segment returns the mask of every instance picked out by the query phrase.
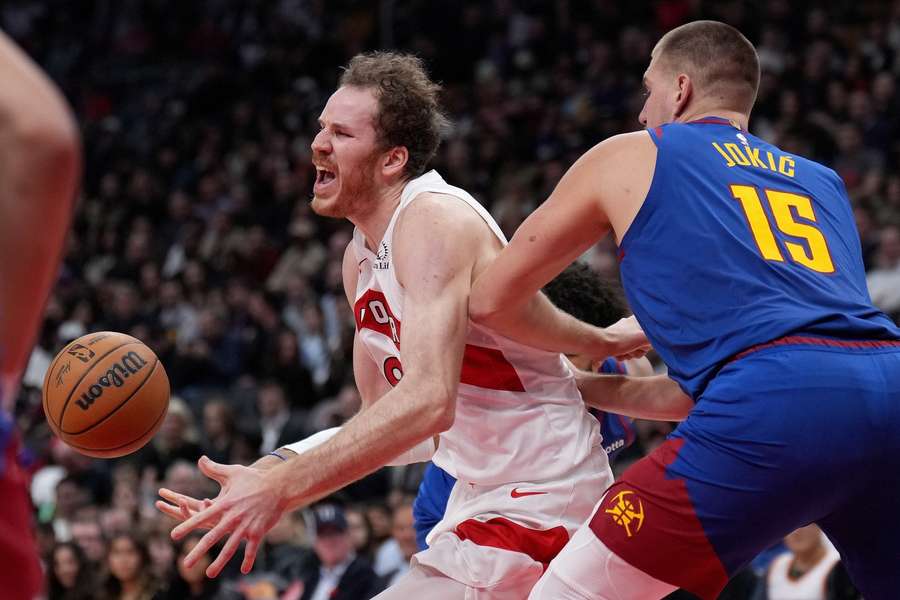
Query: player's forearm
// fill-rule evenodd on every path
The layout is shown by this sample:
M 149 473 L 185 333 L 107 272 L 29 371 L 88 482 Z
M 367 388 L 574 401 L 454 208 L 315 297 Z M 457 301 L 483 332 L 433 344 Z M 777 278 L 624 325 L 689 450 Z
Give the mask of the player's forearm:
M 0 102 L 0 257 L 0 338 L 4 348 L 0 355 L 0 386 L 11 396 L 30 353 L 48 292 L 56 275 L 66 233 L 70 221 L 80 165 L 80 154 L 75 126 L 62 98 L 49 81 L 27 57 L 4 35 L 0 34 Z
M 417 384 L 407 377 L 395 388 L 377 402 L 348 421 L 335 436 L 322 445 L 290 459 L 269 472 L 269 483 L 288 510 L 306 505 L 351 483 L 387 464 L 400 455 L 448 428 L 452 423 L 454 395 L 438 386 L 422 382 Z
M 522 302 L 513 302 L 500 308 L 487 307 L 470 304 L 470 318 L 475 322 L 481 324 L 506 337 L 529 346 L 555 352 L 596 356 L 613 354 L 603 349 L 611 346 L 612 338 L 607 331 L 580 321 L 555 307 L 543 293 L 533 294 L 530 299 Z
M 288 444 L 277 451 L 278 456 L 272 456 L 276 461 L 288 459 L 294 456 L 306 453 L 325 443 L 333 437 L 340 431 L 340 427 L 332 427 L 318 432 L 300 441 Z M 401 466 L 430 460 L 437 448 L 437 435 L 423 441 L 389 461 L 386 466 Z
M 600 410 L 636 418 L 656 420 L 677 421 L 684 420 L 693 407 L 693 402 L 674 381 L 664 375 L 648 377 L 636 377 L 619 375 L 587 374 L 579 376 L 579 388 L 586 404 Z

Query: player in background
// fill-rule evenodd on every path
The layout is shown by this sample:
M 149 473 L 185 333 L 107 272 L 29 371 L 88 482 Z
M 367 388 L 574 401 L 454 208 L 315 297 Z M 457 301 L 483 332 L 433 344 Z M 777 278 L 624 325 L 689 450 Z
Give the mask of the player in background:
M 506 239 L 489 214 L 467 192 L 449 185 L 426 165 L 436 150 L 445 121 L 437 105 L 437 90 L 417 58 L 389 53 L 376 53 L 352 59 L 320 117 L 321 130 L 311 144 L 317 172 L 312 208 L 319 214 L 351 220 L 357 226 L 344 258 L 344 288 L 358 324 L 354 344 L 354 373 L 364 406 L 333 438 L 268 470 L 200 461 L 202 471 L 222 484 L 215 500 L 192 515 L 193 501 L 162 490 L 161 494 L 184 510 L 184 521 L 172 531 L 176 540 L 196 527 L 212 527 L 184 561 L 190 566 L 224 536 L 230 535 L 221 553 L 206 572 L 215 577 L 243 539 L 248 539 L 242 570 L 249 571 L 263 535 L 285 511 L 305 506 L 407 453 L 428 456 L 459 480 L 449 501 L 445 518 L 429 535 L 429 549 L 416 555 L 412 568 L 381 598 L 521 598 L 528 592 L 548 562 L 593 509 L 594 495 L 611 482 L 606 455 L 594 449 L 601 444 L 597 424 L 585 411 L 571 368 L 558 353 L 539 349 L 560 346 L 570 353 L 624 357 L 645 352 L 646 339 L 631 319 L 603 329 L 579 322 L 540 296 L 534 317 L 545 331 L 528 346 L 509 341 L 469 322 L 467 307 L 471 282 L 501 250 Z
M 833 541 L 857 586 L 868 600 L 895 599 L 900 585 L 900 477 L 900 329 L 870 302 L 851 205 L 840 177 L 832 170 L 767 143 L 747 131 L 759 81 L 759 61 L 754 46 L 732 26 L 701 20 L 671 30 L 654 47 L 644 78 L 647 98 L 639 119 L 647 130 L 612 137 L 585 153 L 563 177 L 549 199 L 524 222 L 500 257 L 478 277 L 469 300 L 472 319 L 516 340 L 536 335 L 527 317 L 536 291 L 582 252 L 611 230 L 619 246 L 620 271 L 628 302 L 668 369 L 672 380 L 696 401 L 693 411 L 662 446 L 628 469 L 606 494 L 594 514 L 558 556 L 532 592 L 532 598 L 659 598 L 679 586 L 703 598 L 715 598 L 730 576 L 770 544 L 799 527 L 815 521 Z
M 18 464 L 18 443 L 14 429 L 13 410 L 21 375 L 25 368 L 40 326 L 45 302 L 56 276 L 73 207 L 80 169 L 80 150 L 77 129 L 61 94 L 33 62 L 4 34 L 0 31 L 0 565 L 0 595 L 11 600 L 29 600 L 39 593 L 42 579 L 37 550 L 32 536 L 31 509 L 25 474 Z

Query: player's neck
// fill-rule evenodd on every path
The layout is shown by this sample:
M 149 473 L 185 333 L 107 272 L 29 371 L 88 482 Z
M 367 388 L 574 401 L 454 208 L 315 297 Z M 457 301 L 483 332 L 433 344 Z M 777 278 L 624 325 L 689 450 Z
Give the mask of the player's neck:
M 804 552 L 796 554 L 793 561 L 793 567 L 799 571 L 804 573 L 807 572 L 818 564 L 826 554 L 826 550 L 824 546 L 818 546 L 816 547 Z
M 718 117 L 736 122 L 744 130 L 748 129 L 749 116 L 738 111 L 701 106 L 693 110 L 687 111 L 678 117 L 675 121 L 684 123 L 698 120 L 709 117 Z
M 400 202 L 402 192 L 407 182 L 401 181 L 393 185 L 385 188 L 376 193 L 378 197 L 375 202 L 366 204 L 372 208 L 367 213 L 350 216 L 349 220 L 364 234 L 367 247 L 375 253 L 378 245 L 383 238 L 386 230 Z

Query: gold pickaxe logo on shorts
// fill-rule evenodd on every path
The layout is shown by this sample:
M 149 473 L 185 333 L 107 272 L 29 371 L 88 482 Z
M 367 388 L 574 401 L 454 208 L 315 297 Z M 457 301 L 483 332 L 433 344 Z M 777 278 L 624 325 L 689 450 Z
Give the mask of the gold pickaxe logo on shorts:
M 618 525 L 624 527 L 626 534 L 630 538 L 640 530 L 644 521 L 644 512 L 642 504 L 639 498 L 635 496 L 633 499 L 627 497 L 635 495 L 633 491 L 623 490 L 613 497 L 604 512 L 611 515 L 614 522 Z

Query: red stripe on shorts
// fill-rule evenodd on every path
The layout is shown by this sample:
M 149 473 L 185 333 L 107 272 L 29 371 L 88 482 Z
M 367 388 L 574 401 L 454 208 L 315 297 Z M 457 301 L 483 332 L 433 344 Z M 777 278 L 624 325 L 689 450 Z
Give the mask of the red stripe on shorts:
M 466 384 L 488 389 L 517 392 L 524 392 L 525 389 L 514 367 L 506 358 L 500 350 L 472 345 L 466 345 L 463 360 L 460 382 Z
M 824 338 L 805 336 L 786 336 L 772 341 L 754 345 L 733 356 L 728 362 L 731 362 L 763 349 L 791 345 L 810 345 L 848 349 L 863 349 L 900 348 L 900 340 L 843 340 L 831 338 Z
M 603 543 L 626 562 L 657 579 L 684 589 L 705 600 L 714 600 L 728 581 L 728 575 L 707 537 L 697 516 L 683 480 L 668 478 L 665 468 L 676 459 L 684 439 L 669 439 L 644 459 L 636 463 L 624 472 L 620 480 L 611 486 L 590 522 L 590 527 Z
M 569 540 L 568 532 L 564 527 L 560 526 L 545 530 L 537 530 L 528 528 L 502 517 L 497 517 L 484 522 L 472 519 L 465 520 L 457 526 L 455 533 L 462 540 L 469 540 L 478 545 L 498 548 L 526 554 L 536 561 L 542 563 L 545 569 L 549 563 L 562 549 Z

